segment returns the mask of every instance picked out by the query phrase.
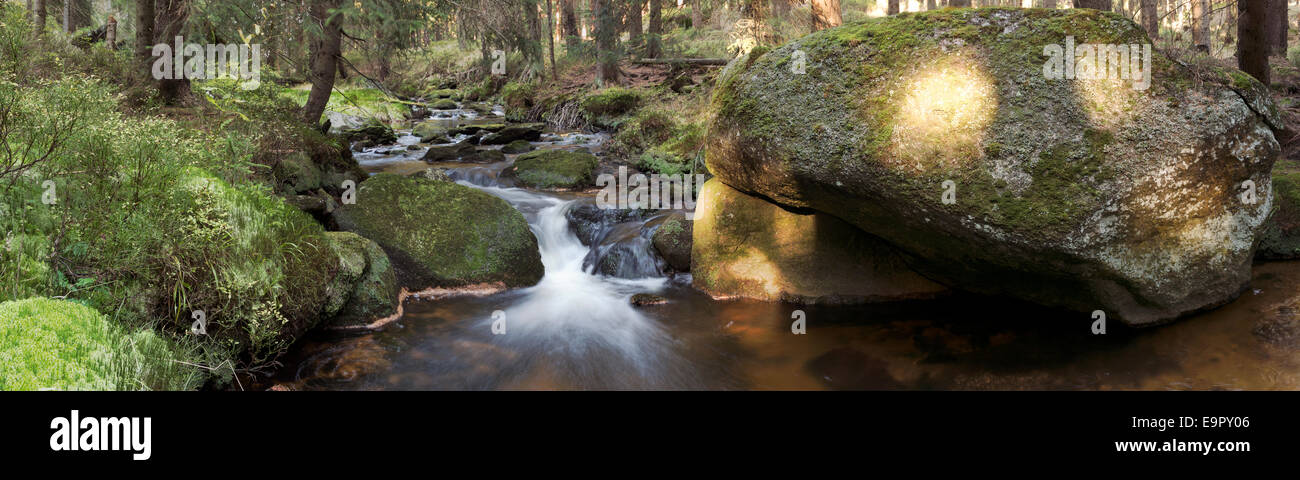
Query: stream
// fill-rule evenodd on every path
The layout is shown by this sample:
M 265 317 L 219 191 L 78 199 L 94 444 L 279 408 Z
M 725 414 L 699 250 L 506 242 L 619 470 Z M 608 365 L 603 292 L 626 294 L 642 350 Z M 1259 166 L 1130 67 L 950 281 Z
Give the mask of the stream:
M 506 162 L 491 164 L 439 164 L 454 180 L 504 199 L 524 214 L 537 239 L 546 274 L 538 285 L 488 296 L 406 301 L 404 317 L 380 331 L 363 335 L 320 332 L 299 343 L 286 357 L 274 381 L 294 389 L 369 390 L 598 389 L 1300 389 L 1300 332 L 1296 323 L 1300 262 L 1256 264 L 1252 288 L 1231 304 L 1165 326 L 1135 330 L 1111 321 L 1107 335 L 1093 335 L 1088 314 L 1050 309 L 1008 299 L 957 293 L 935 300 L 849 306 L 801 306 L 740 300 L 717 301 L 691 288 L 689 274 L 665 275 L 650 254 L 634 254 L 631 267 L 616 275 L 598 273 L 592 262 L 617 242 L 636 253 L 640 234 L 651 230 L 659 216 L 602 226 L 602 241 L 587 247 L 573 231 L 569 214 L 591 195 L 534 191 L 499 182 L 496 176 L 518 156 L 508 154 Z M 406 150 L 419 141 L 407 133 L 397 139 L 402 148 L 382 147 L 357 154 L 358 161 L 369 172 L 415 173 L 431 166 L 420 159 L 426 149 Z M 545 135 L 536 148 L 586 148 L 599 155 L 607 135 L 563 132 Z M 634 306 L 628 300 L 637 293 L 651 293 L 668 299 L 664 305 Z M 791 334 L 792 315 L 799 309 L 807 316 L 807 335 Z M 447 125 L 502 122 L 499 118 L 462 118 L 453 113 Z M 505 333 L 495 334 L 492 323 L 504 319 Z

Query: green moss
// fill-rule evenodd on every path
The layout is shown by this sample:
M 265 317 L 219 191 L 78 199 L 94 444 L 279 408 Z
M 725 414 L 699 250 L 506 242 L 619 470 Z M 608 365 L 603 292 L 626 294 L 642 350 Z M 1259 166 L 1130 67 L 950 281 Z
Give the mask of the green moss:
M 1273 172 L 1272 183 L 1276 207 L 1262 234 L 1257 253 L 1259 257 L 1269 259 L 1291 259 L 1300 257 L 1300 172 L 1284 171 L 1279 167 Z
M 560 188 L 579 188 L 594 185 L 594 171 L 599 162 L 595 156 L 587 153 L 548 149 L 531 152 L 520 156 L 514 163 L 514 175 L 523 184 L 531 187 L 547 189 Z
M 357 192 L 357 204 L 343 206 L 335 215 L 340 227 L 373 240 L 382 246 L 397 270 L 401 285 L 416 290 L 436 286 L 457 286 L 498 281 L 510 286 L 524 286 L 536 283 L 543 273 L 536 241 L 523 216 L 502 199 L 472 188 L 453 183 L 385 174 L 379 174 L 362 183 Z
M 181 347 L 149 330 L 133 331 L 120 326 L 93 309 L 73 302 L 39 298 L 0 303 L 0 390 L 185 390 L 197 388 L 203 376 L 196 369 L 179 362 L 190 360 Z
M 610 87 L 591 94 L 582 100 L 581 104 L 584 110 L 595 116 L 617 116 L 628 112 L 638 107 L 641 100 L 640 94 L 636 91 L 620 87 Z
M 433 103 L 430 107 L 436 110 L 450 110 L 458 108 L 457 102 L 453 100 L 449 99 L 442 99 Z
M 330 239 L 342 261 L 341 273 L 337 278 L 344 296 L 335 315 L 328 321 L 332 325 L 363 325 L 395 313 L 399 291 L 395 273 L 386 255 L 377 243 L 350 232 L 327 232 Z

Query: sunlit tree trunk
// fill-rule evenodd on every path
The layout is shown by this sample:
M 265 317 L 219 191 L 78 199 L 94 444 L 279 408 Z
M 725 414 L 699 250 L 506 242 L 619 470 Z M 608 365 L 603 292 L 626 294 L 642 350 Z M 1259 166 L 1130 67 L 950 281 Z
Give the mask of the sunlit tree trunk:
M 887 5 L 887 15 L 895 15 L 899 13 L 900 9 L 900 0 L 888 0 Z
M 1192 44 L 1198 49 L 1208 52 L 1209 47 L 1208 22 L 1209 0 L 1191 0 L 1192 30 Z
M 1237 31 L 1238 41 L 1238 49 L 1237 53 L 1239 69 L 1253 76 L 1266 85 L 1270 85 L 1268 60 L 1269 48 L 1265 25 L 1268 19 L 1267 13 L 1269 0 L 1237 0 L 1238 14 Z
M 841 25 L 842 23 L 840 0 L 810 0 L 812 26 L 812 30 L 816 31 Z
M 310 41 L 310 61 L 311 89 L 306 103 L 303 108 L 303 120 L 312 125 L 317 125 L 327 105 L 335 82 L 335 74 L 341 49 L 342 15 L 330 16 L 329 9 L 337 8 L 339 0 L 312 0 L 307 20 L 320 26 L 319 31 L 314 32 Z

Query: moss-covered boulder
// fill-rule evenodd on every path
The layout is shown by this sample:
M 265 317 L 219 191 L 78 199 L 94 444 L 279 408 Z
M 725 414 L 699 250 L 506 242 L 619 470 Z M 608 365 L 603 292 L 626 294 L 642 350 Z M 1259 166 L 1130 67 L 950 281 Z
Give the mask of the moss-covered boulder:
M 515 140 L 503 146 L 501 151 L 506 154 L 512 154 L 525 153 L 534 150 L 535 148 L 528 140 Z
M 431 105 L 431 108 L 437 110 L 452 110 L 458 108 L 457 102 L 453 100 L 448 98 L 449 99 L 442 99 L 435 102 Z
M 121 326 L 92 308 L 74 302 L 42 298 L 0 302 L 0 390 L 184 390 L 197 388 L 204 377 L 198 369 L 179 362 L 192 360 L 184 349 L 171 340 L 148 329 L 134 330 Z
M 564 150 L 546 149 L 523 154 L 516 159 L 513 166 L 501 174 L 507 178 L 513 178 L 525 186 L 543 189 L 563 189 L 584 188 L 594 185 L 594 172 L 599 163 L 596 157 L 588 153 L 574 152 Z
M 421 142 L 430 143 L 448 143 L 448 130 L 444 127 L 435 122 L 428 121 L 417 124 L 412 128 L 411 135 L 420 138 Z
M 1282 260 L 1300 258 L 1300 173 L 1289 167 L 1288 171 L 1275 172 L 1273 176 L 1276 209 L 1261 234 L 1257 254 L 1258 258 L 1270 260 Z
M 657 227 L 652 236 L 652 244 L 659 253 L 673 269 L 679 272 L 690 272 L 693 229 L 694 222 L 681 212 L 674 212 Z
M 533 141 L 539 141 L 545 126 L 543 123 L 529 123 L 525 124 L 517 124 L 509 125 L 483 137 L 480 143 L 484 145 L 504 145 L 518 140 Z
M 424 161 L 433 163 L 440 162 L 491 163 L 505 161 L 505 156 L 500 150 L 478 149 L 471 142 L 464 141 L 451 145 L 430 147 L 422 158 Z
M 636 91 L 620 87 L 611 87 L 590 94 L 581 101 L 581 107 L 593 116 L 616 116 L 632 111 L 640 104 L 641 97 Z
M 296 152 L 280 158 L 272 167 L 272 174 L 280 192 L 290 194 L 300 194 L 312 191 L 322 187 L 322 171 L 306 153 Z
M 400 291 L 395 274 L 386 254 L 377 243 L 350 232 L 327 232 L 340 259 L 341 269 L 340 277 L 346 279 L 345 295 L 336 313 L 327 323 L 332 326 L 348 326 L 367 325 L 375 320 L 393 315 L 396 311 Z
M 359 127 L 346 129 L 342 131 L 343 137 L 350 142 L 356 142 L 359 146 L 366 147 L 396 143 L 396 135 L 393 129 L 388 125 L 376 120 L 372 120 Z
M 413 291 L 432 287 L 450 287 L 497 282 L 513 287 L 528 286 L 540 280 L 543 270 L 536 240 L 522 214 L 500 198 L 456 183 L 380 173 L 358 186 L 356 204 L 345 205 L 336 211 L 335 219 L 343 230 L 355 232 L 378 243 L 392 261 L 400 285 Z
M 1085 312 L 1100 310 L 1133 326 L 1157 323 L 1229 301 L 1246 288 L 1258 232 L 1273 207 L 1269 171 L 1280 148 L 1269 126 L 1273 106 L 1240 73 L 1213 67 L 1195 71 L 1154 52 L 1148 89 L 1141 80 L 1048 79 L 1046 73 L 1066 44 L 1150 45 L 1144 30 L 1118 14 L 1085 9 L 1065 10 L 982 8 L 910 13 L 822 30 L 771 50 L 759 49 L 731 63 L 719 76 L 711 106 L 716 114 L 708 133 L 706 161 L 710 171 L 729 185 L 785 204 L 830 213 L 910 253 L 913 267 L 928 277 L 973 291 L 1008 295 Z M 1243 202 L 1246 181 L 1254 182 L 1258 202 Z
M 695 287 L 716 297 L 740 297 L 771 301 L 806 303 L 857 303 L 929 298 L 943 292 L 945 288 L 915 273 L 906 266 L 901 254 L 881 240 L 831 216 L 821 213 L 793 212 L 759 198 L 747 195 L 714 179 L 705 183 L 699 197 L 693 229 L 691 270 Z

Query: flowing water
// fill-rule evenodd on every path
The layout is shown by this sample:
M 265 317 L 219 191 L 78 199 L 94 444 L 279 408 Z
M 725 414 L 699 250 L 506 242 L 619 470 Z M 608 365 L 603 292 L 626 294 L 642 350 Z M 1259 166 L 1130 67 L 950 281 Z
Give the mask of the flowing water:
M 1048 309 L 1011 300 L 957 293 L 937 300 L 854 306 L 799 306 L 748 301 L 716 301 L 690 287 L 690 275 L 663 276 L 640 269 L 633 279 L 596 273 L 592 260 L 610 244 L 584 245 L 574 233 L 567 213 L 584 201 L 584 195 L 536 192 L 498 183 L 497 174 L 514 160 L 511 154 L 505 163 L 490 165 L 446 164 L 451 177 L 504 199 L 523 213 L 537 238 L 546 274 L 538 285 L 489 296 L 407 301 L 403 318 L 379 332 L 362 335 L 317 334 L 291 352 L 275 381 L 304 389 L 1300 389 L 1300 262 L 1257 264 L 1251 291 L 1224 307 L 1160 327 L 1132 330 L 1111 321 L 1107 335 L 1091 334 L 1092 319 L 1085 314 Z M 363 166 L 373 172 L 414 173 L 430 166 L 419 160 L 423 150 L 358 154 Z M 588 148 L 598 152 L 603 136 L 553 135 L 536 144 L 541 148 Z M 636 293 L 653 293 L 668 299 L 666 304 L 636 307 L 628 301 Z M 648 231 L 654 219 L 623 222 L 608 231 Z M 807 316 L 807 335 L 791 334 L 792 315 L 799 309 Z M 506 332 L 496 335 L 492 324 L 503 319 Z

